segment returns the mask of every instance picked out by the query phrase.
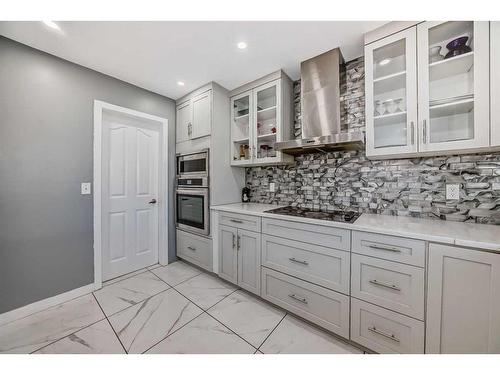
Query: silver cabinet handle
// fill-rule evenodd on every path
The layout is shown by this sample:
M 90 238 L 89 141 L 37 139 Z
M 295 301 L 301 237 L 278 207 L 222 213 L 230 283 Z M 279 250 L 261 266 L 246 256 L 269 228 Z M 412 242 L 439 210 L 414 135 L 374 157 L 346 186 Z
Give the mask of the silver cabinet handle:
M 302 297 L 300 297 L 294 294 L 287 295 L 289 296 L 289 297 L 302 303 L 307 304 L 308 302 L 306 298 Z
M 243 224 L 243 221 L 234 219 L 230 219 L 230 221 L 234 223 Z
M 191 246 L 187 246 L 188 249 L 194 251 L 196 251 L 196 248 Z
M 232 237 L 232 248 L 234 249 L 236 246 L 235 239 L 235 235 L 233 232 Z
M 382 282 L 379 281 L 375 279 L 371 280 L 369 280 L 370 283 L 378 286 L 394 290 L 399 291 L 401 291 L 401 288 L 396 286 L 396 285 L 389 284 Z
M 309 265 L 309 263 L 307 261 L 299 260 L 293 257 L 288 259 L 293 262 L 298 263 L 305 265 Z
M 382 331 L 381 331 L 374 326 L 372 327 L 368 327 L 368 330 L 375 333 L 399 343 L 401 341 L 393 334 L 386 333 Z
M 238 234 L 237 239 L 237 248 L 238 252 L 240 250 L 241 242 L 241 238 Z
M 411 144 L 414 145 L 415 143 L 415 128 L 414 123 L 415 122 L 411 121 Z
M 374 244 L 369 244 L 368 247 L 379 250 L 383 250 L 388 251 L 400 253 L 402 252 L 401 249 L 399 249 L 395 247 L 386 246 Z
M 422 142 L 425 144 L 426 143 L 427 133 L 427 120 L 424 119 L 423 122 L 423 129 L 422 134 L 423 134 L 422 138 Z

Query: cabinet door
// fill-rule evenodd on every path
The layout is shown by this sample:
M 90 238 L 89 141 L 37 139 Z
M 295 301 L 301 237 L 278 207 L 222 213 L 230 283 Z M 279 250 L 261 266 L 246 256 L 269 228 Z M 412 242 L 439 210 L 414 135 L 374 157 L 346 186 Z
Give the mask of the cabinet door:
M 193 98 L 192 104 L 193 112 L 191 136 L 190 137 L 191 139 L 198 138 L 205 136 L 210 135 L 211 131 L 211 90 L 210 90 L 197 96 Z
M 425 22 L 418 25 L 418 95 L 420 128 L 419 133 L 420 151 L 457 151 L 489 146 L 489 22 L 459 21 L 453 22 Z
M 434 244 L 430 244 L 429 251 L 426 340 L 426 353 L 500 353 L 500 254 L 496 254 L 449 246 Z
M 189 140 L 189 130 L 191 126 L 192 118 L 192 109 L 191 102 L 189 100 L 185 102 L 178 105 L 176 109 L 176 141 L 177 143 Z
M 252 123 L 253 115 L 252 110 L 253 102 L 252 89 L 231 98 L 231 158 L 232 156 L 231 165 L 241 165 L 250 164 L 252 161 L 252 130 L 250 124 Z
M 275 143 L 282 140 L 281 137 L 282 132 L 281 127 L 282 123 L 281 118 L 281 84 L 280 79 L 260 86 L 253 90 L 253 111 L 255 114 L 252 121 L 253 135 L 252 149 L 254 162 L 261 163 L 271 163 L 279 161 L 278 154 L 275 148 Z
M 500 146 L 500 21 L 492 21 L 490 24 L 490 37 L 491 39 L 490 44 L 491 48 L 490 55 L 491 59 L 490 72 L 491 96 L 490 100 L 491 116 L 491 146 Z
M 238 282 L 237 273 L 237 262 L 238 260 L 236 247 L 237 235 L 237 229 L 219 224 L 218 235 L 218 247 L 219 263 L 219 276 L 235 284 Z
M 260 277 L 261 255 L 261 234 L 245 230 L 239 229 L 237 242 L 238 252 L 238 285 L 247 290 L 253 293 L 260 295 Z
M 416 28 L 411 28 L 365 46 L 366 102 L 366 120 L 367 156 L 376 156 L 405 154 L 417 152 L 417 92 L 416 61 L 417 57 L 416 48 Z

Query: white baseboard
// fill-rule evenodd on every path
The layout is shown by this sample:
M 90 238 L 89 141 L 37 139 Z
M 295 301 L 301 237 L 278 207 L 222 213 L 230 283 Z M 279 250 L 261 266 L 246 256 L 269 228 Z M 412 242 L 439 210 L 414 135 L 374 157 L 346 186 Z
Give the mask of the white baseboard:
M 25 317 L 49 308 L 92 292 L 97 289 L 95 284 L 90 284 L 85 286 L 65 292 L 61 294 L 41 300 L 19 308 L 0 314 L 0 326 Z

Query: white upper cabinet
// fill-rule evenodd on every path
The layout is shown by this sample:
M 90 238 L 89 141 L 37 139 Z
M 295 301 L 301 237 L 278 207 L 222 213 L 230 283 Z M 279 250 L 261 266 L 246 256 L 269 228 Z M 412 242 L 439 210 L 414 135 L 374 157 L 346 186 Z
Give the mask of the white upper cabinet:
M 176 143 L 177 143 L 189 140 L 189 130 L 191 122 L 191 114 L 192 112 L 191 101 L 187 101 L 176 106 Z
M 185 101 L 177 105 L 176 130 L 176 142 L 178 143 L 182 142 L 207 136 L 211 134 L 211 96 L 212 90 L 208 90 Z
M 285 75 L 281 77 L 255 86 L 245 85 L 246 90 L 238 93 L 231 97 L 231 166 L 243 166 L 277 164 L 285 163 L 293 161 L 293 157 L 282 153 L 275 150 L 275 143 L 289 139 L 292 126 L 292 100 L 291 81 Z
M 490 84 L 489 61 L 490 47 L 488 22 L 460 21 L 441 22 L 434 21 L 420 23 L 405 30 L 376 41 L 365 46 L 366 90 L 366 117 L 367 157 L 382 157 L 435 155 L 486 149 L 490 146 Z
M 211 134 L 211 90 L 210 90 L 193 98 L 192 103 L 192 120 L 191 139 L 200 138 Z
M 458 22 L 425 22 L 417 25 L 418 55 L 418 66 L 419 118 L 421 125 L 419 133 L 421 140 L 420 151 L 430 151 L 465 150 L 489 146 L 489 22 L 456 21 Z
M 391 154 L 404 154 L 417 152 L 416 129 L 417 122 L 416 49 L 416 28 L 411 28 L 366 46 L 365 50 L 366 68 L 366 122 L 371 125 L 366 128 L 367 148 L 367 155 L 372 156 Z
M 490 72 L 491 78 L 490 82 L 491 86 L 490 88 L 491 92 L 490 104 L 491 112 L 491 142 L 492 146 L 500 146 L 500 21 L 492 21 L 490 24 L 490 44 L 491 48 L 490 55 Z

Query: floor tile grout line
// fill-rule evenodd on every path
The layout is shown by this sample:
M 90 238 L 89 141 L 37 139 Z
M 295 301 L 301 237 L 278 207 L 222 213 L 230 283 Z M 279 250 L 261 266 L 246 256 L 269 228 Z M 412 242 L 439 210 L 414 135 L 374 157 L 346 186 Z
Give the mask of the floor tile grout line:
M 80 328 L 75 331 L 74 331 L 47 344 L 31 352 L 27 353 L 28 354 L 34 354 L 39 351 L 45 348 L 62 340 L 87 328 L 88 328 L 93 325 L 103 321 L 107 318 L 106 317 L 104 314 L 104 318 L 102 318 L 90 324 Z
M 135 276 L 141 275 L 149 270 L 146 268 L 135 271 L 133 271 L 127 274 L 120 276 L 119 276 L 114 279 L 109 280 L 102 283 L 102 285 L 101 289 L 102 289 L 108 286 L 113 285 L 117 283 L 122 281 L 127 280 Z
M 157 293 L 151 295 L 142 300 L 135 303 L 120 310 L 108 315 L 105 312 L 105 316 L 107 317 L 111 317 L 128 309 L 142 303 L 147 300 L 160 294 L 169 290 L 173 289 L 175 289 L 168 284 L 167 283 L 168 288 L 161 291 Z M 97 298 L 94 294 L 94 297 L 97 301 Z
M 100 306 L 92 292 L 89 293 L 84 295 L 76 298 L 84 297 L 82 296 L 92 295 L 93 299 L 96 300 L 98 306 L 103 314 L 104 318 L 99 319 L 95 321 L 68 334 L 51 342 L 50 343 L 39 348 L 33 351 L 28 353 L 29 354 L 33 354 L 42 349 L 47 347 L 51 345 L 80 331 L 89 327 L 106 319 L 106 315 Z M 60 303 L 62 304 L 66 303 L 71 301 L 71 300 L 66 302 Z M 51 308 L 46 309 L 47 310 Z M 46 310 L 41 310 L 44 311 Z
M 279 322 L 271 331 L 266 337 L 263 341 L 259 346 L 257 349 L 259 351 L 264 344 L 278 327 L 286 317 L 288 314 L 285 310 L 285 313 L 281 320 Z M 265 353 L 261 351 L 261 352 L 265 354 Z
M 153 348 L 154 347 L 159 344 L 166 339 L 183 328 L 190 323 L 205 313 L 207 313 L 206 312 L 202 310 L 200 313 L 190 320 L 173 331 L 159 341 L 154 344 L 141 353 L 142 354 L 147 354 L 146 352 Z
M 218 319 L 212 315 L 207 311 L 205 311 L 205 313 L 221 324 L 228 329 L 234 334 L 241 339 L 251 346 L 251 347 L 256 349 L 257 350 L 259 349 L 245 339 L 232 329 Z
M 121 346 L 126 354 L 128 354 L 128 352 L 119 337 L 113 326 L 109 320 L 108 316 L 105 313 L 102 307 L 94 294 L 93 296 L 94 298 L 99 307 L 103 313 L 108 323 L 116 337 Z

